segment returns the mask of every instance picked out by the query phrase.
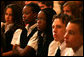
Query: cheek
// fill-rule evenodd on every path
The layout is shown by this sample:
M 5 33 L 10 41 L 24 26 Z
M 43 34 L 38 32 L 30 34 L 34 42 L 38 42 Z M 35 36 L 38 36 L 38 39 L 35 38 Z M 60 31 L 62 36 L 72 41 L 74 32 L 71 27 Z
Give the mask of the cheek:
M 76 38 L 73 38 L 76 36 L 70 36 L 68 40 L 68 43 L 67 43 L 70 47 L 74 47 L 76 44 Z
M 26 15 L 26 19 L 29 19 L 31 16 L 30 15 Z
M 43 31 L 44 30 L 46 29 L 46 23 L 45 22 L 41 22 L 40 27 Z
M 5 18 L 5 19 L 8 23 L 8 21 L 12 21 L 13 17 L 11 16 L 7 17 L 6 15 Z
M 34 16 L 30 14 L 27 16 L 27 19 L 31 21 L 31 19 L 32 21 Z
M 42 25 L 43 28 L 46 28 L 46 22 L 43 22 Z
M 73 40 L 74 46 L 78 45 L 78 44 L 82 43 L 82 38 L 79 38 L 81 37 L 76 35 Z
M 7 17 L 9 16 L 5 15 L 5 20 L 9 18 Z
M 12 18 L 14 17 L 10 16 L 9 17 L 9 21 L 12 21 Z
M 7 18 L 5 14 L 5 16 L 5 21 Z
M 59 35 L 59 37 L 64 38 L 65 30 L 64 29 L 60 29 L 58 33 Z
M 14 17 L 10 16 L 10 20 L 12 20 L 12 18 Z

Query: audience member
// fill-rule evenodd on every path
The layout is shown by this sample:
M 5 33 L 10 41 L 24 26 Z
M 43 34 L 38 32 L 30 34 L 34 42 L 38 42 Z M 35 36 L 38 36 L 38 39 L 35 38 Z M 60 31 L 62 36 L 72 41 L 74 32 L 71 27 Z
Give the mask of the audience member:
M 64 40 L 64 36 L 66 28 L 67 23 L 71 20 L 71 17 L 65 14 L 61 14 L 59 15 L 54 15 L 53 19 L 52 30 L 54 39 L 51 43 L 49 47 L 48 54 L 48 56 L 63 56 L 65 54 L 63 52 L 66 47 L 65 46 Z
M 6 22 L 2 24 L 4 25 L 0 27 L 3 27 L 0 29 L 2 29 L 5 36 L 6 42 L 6 48 L 2 54 L 0 55 L 4 56 L 8 56 L 12 55 L 12 49 L 13 47 L 10 43 L 12 39 L 14 33 L 18 28 L 23 29 L 24 27 L 24 22 L 23 24 L 21 13 L 22 15 L 21 10 L 22 9 L 18 6 L 14 4 L 11 4 L 7 5 L 5 12 L 5 20 Z
M 65 36 L 66 47 L 71 47 L 72 48 L 74 52 L 73 56 L 83 56 L 83 20 L 73 20 L 69 22 L 66 28 L 66 32 L 64 38 Z
M 29 55 L 33 56 L 35 55 L 31 53 L 35 53 L 37 57 L 38 56 L 47 56 L 48 52 L 48 47 L 51 41 L 53 40 L 52 35 L 52 26 L 51 28 L 52 22 L 51 23 L 52 19 L 52 18 L 55 13 L 56 15 L 56 13 L 53 9 L 48 8 L 41 10 L 38 14 L 38 15 L 37 19 L 38 17 L 37 22 L 37 28 L 38 30 L 29 41 L 27 45 L 24 49 L 19 49 L 17 46 L 17 44 L 15 50 L 19 52 L 16 52 L 21 56 L 26 55 L 24 56 L 29 56 Z M 51 13 L 50 14 L 50 12 L 51 12 Z

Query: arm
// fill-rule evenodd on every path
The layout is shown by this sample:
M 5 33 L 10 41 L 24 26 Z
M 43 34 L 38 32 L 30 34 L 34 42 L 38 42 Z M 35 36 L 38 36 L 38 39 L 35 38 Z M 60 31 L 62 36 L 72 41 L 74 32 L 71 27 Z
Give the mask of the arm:
M 7 51 L 9 52 L 2 53 L 1 56 L 12 56 L 13 54 L 13 52 L 11 51 Z
M 14 54 L 13 55 L 13 50 L 6 52 L 1 54 L 1 56 L 13 56 Z M 14 46 L 13 47 L 14 49 Z
M 13 50 L 0 54 L 3 56 L 12 56 L 16 54 L 13 52 L 13 51 L 15 47 L 15 44 L 18 44 L 19 46 L 19 38 L 21 37 L 19 37 L 22 31 L 21 29 L 17 29 L 14 34 L 11 42 L 11 45 L 13 45 Z
M 32 47 L 28 46 L 27 46 L 23 49 L 19 47 L 21 46 L 17 46 L 17 44 L 15 49 L 18 55 L 21 56 L 35 56 L 35 51 Z
M 30 39 L 27 45 L 24 49 L 20 48 L 21 47 L 16 45 L 15 47 L 15 51 L 17 51 L 17 54 L 21 56 L 25 56 L 23 55 L 28 56 L 35 56 L 35 55 L 37 48 L 37 44 L 38 38 L 36 41 L 37 35 L 37 31 L 34 36 L 31 38 Z

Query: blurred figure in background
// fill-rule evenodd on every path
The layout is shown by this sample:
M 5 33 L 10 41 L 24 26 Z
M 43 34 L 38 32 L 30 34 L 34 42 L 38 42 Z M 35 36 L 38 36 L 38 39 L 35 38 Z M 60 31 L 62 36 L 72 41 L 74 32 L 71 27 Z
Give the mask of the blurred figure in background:
M 41 9 L 48 8 L 52 8 L 53 10 L 53 1 L 39 1 L 38 5 L 39 5 Z
M 63 6 L 63 10 L 64 14 L 66 14 L 70 16 L 74 16 L 72 17 L 79 19 L 81 16 L 81 12 L 77 4 L 76 3 L 76 2 L 71 1 L 67 1 Z
M 30 3 L 34 3 L 38 4 L 38 1 L 24 1 L 25 5 L 29 4 Z
M 58 1 L 58 2 L 60 5 L 61 13 L 59 14 L 63 13 L 63 5 L 68 1 Z

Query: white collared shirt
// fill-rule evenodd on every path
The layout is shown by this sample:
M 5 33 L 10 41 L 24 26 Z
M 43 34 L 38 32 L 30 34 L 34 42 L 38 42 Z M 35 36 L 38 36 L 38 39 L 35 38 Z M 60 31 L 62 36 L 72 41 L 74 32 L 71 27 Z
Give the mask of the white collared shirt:
M 83 44 L 74 54 L 73 56 L 83 56 Z
M 14 32 L 13 37 L 11 43 L 13 45 L 18 44 L 16 45 L 20 45 L 20 36 L 22 32 L 22 29 L 18 29 Z
M 55 56 L 56 52 L 57 52 L 58 46 L 60 46 L 61 54 L 61 56 L 69 56 L 70 54 L 68 53 L 74 51 L 70 48 L 66 48 L 66 45 L 64 41 L 61 45 L 60 43 L 55 41 L 54 39 L 49 46 L 48 55 L 49 56 Z
M 62 56 L 73 56 L 74 53 L 72 48 L 65 48 L 61 55 Z
M 7 26 L 5 30 L 5 34 L 11 27 L 15 24 L 10 24 L 8 25 Z
M 5 33 L 14 25 L 13 23 L 6 25 L 6 23 L 1 22 L 1 29 L 4 25 L 6 27 L 4 28 L 5 30 L 4 34 Z
M 54 39 L 50 44 L 49 46 L 48 55 L 49 56 L 55 56 L 57 49 L 58 45 L 59 47 L 58 41 L 57 43 Z
M 30 39 L 27 45 L 31 47 L 36 51 L 37 51 L 38 45 L 38 37 L 37 39 L 38 35 L 38 31 L 36 32 L 35 33 Z
M 29 36 L 29 35 L 33 29 L 37 26 L 37 23 L 29 27 L 29 25 L 28 25 L 25 27 L 27 30 L 28 31 L 27 36 Z
M 14 33 L 11 43 L 13 45 L 18 44 L 16 45 L 20 45 L 20 38 L 22 31 L 22 29 L 17 29 Z M 38 25 L 36 24 L 35 24 L 31 26 L 28 31 L 27 36 L 31 33 L 31 31 Z

